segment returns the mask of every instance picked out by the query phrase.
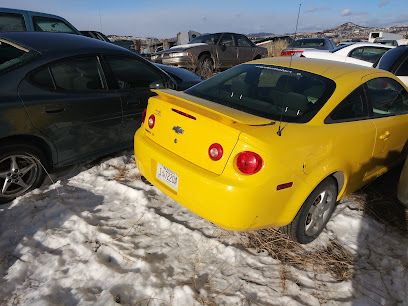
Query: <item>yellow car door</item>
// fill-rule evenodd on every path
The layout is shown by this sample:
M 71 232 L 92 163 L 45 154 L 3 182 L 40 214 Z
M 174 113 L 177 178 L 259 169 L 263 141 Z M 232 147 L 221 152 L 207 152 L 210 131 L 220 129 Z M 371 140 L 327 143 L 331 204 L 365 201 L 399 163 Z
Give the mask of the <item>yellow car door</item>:
M 381 77 L 367 81 L 366 86 L 366 93 L 372 110 L 373 121 L 377 129 L 375 146 L 373 153 L 373 158 L 375 165 L 368 175 L 371 177 L 378 176 L 386 172 L 392 166 L 403 158 L 401 153 L 406 145 L 408 138 L 408 94 L 405 88 L 396 81 L 390 78 Z

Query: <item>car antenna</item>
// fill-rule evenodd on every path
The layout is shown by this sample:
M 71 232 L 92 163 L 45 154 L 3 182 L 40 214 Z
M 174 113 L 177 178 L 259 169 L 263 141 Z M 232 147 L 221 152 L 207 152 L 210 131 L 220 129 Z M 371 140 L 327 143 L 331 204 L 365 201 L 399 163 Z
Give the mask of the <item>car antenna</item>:
M 286 126 L 287 124 L 287 123 L 282 127 L 283 114 L 284 110 L 286 112 L 288 107 L 284 108 L 282 105 L 282 111 L 280 115 L 279 123 L 277 133 L 278 136 L 282 136 L 282 132 Z M 299 4 L 299 8 L 298 11 L 296 24 L 294 36 L 294 40 L 296 40 L 297 33 L 298 29 L 299 18 L 300 16 L 301 6 L 302 4 L 300 0 Z M 289 68 L 291 68 L 293 55 L 291 55 L 290 58 Z M 288 82 L 288 81 L 289 80 L 285 81 Z

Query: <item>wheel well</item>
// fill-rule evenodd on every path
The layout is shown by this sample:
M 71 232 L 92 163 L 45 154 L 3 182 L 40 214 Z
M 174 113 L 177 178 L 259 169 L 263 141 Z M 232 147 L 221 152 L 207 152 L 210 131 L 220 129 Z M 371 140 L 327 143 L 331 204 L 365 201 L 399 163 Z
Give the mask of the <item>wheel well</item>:
M 198 59 L 202 58 L 203 56 L 208 55 L 211 59 L 212 60 L 213 60 L 210 52 L 206 51 L 205 51 L 201 53 L 200 54 L 198 57 Z
M 10 136 L 0 139 L 0 146 L 10 144 L 29 144 L 33 146 L 34 146 L 42 151 L 47 159 L 47 166 L 51 168 L 56 161 L 55 158 L 55 154 L 53 154 L 53 151 L 50 145 L 43 139 L 37 136 L 29 135 L 16 135 L 14 136 Z
M 344 185 L 345 178 L 344 177 L 344 173 L 340 171 L 338 171 L 334 173 L 330 176 L 332 177 L 336 180 L 337 184 L 338 192 L 339 195 L 342 189 L 343 189 Z
M 255 56 L 254 59 L 255 60 L 261 59 L 261 54 L 260 56 L 259 54 Z

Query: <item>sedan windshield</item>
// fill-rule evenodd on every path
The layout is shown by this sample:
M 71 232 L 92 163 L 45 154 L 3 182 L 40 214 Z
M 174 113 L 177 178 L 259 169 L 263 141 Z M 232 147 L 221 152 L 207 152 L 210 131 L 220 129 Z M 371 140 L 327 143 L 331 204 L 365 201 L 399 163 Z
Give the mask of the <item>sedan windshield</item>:
M 215 76 L 187 90 L 186 93 L 198 97 L 258 116 L 274 120 L 280 120 L 288 122 L 307 122 L 316 114 L 331 96 L 335 88 L 335 83 L 331 80 L 318 75 L 295 69 L 266 65 L 257 65 L 245 64 L 237 66 Z
M 14 45 L 0 40 L 0 73 L 20 65 L 32 59 L 37 54 L 33 51 L 28 50 Z
M 212 45 L 215 45 L 218 41 L 221 35 L 219 34 L 209 34 L 205 35 L 202 35 L 195 38 L 190 41 L 189 44 L 200 43 L 204 43 Z

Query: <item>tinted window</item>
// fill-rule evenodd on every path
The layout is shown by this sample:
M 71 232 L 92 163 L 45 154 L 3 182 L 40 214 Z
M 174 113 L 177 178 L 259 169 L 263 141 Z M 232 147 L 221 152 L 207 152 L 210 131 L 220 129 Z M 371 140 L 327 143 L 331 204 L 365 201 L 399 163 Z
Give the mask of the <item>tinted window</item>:
M 189 44 L 198 43 L 205 43 L 213 45 L 217 43 L 221 35 L 222 34 L 208 34 L 206 35 L 202 35 L 195 38 L 190 41 Z
M 112 71 L 114 78 L 114 84 L 115 88 L 125 89 L 140 88 L 165 88 L 164 81 L 162 74 L 158 71 L 151 67 L 147 64 L 137 59 L 132 58 L 118 57 L 107 57 L 106 61 L 109 65 Z
M 46 17 L 42 17 L 36 16 L 37 17 L 33 17 L 33 22 L 35 31 L 44 32 L 53 32 L 72 33 L 76 33 L 76 31 L 71 27 L 63 21 L 59 19 Z
M 219 44 L 222 45 L 224 45 L 228 47 L 233 47 L 235 45 L 234 42 L 233 35 L 231 34 L 224 34 L 221 39 Z
M 23 64 L 29 61 L 35 56 L 36 52 L 26 50 L 22 48 L 12 45 L 3 41 L 0 41 L 0 72 L 4 71 Z
M 48 67 L 41 68 L 43 69 L 38 70 L 31 74 L 30 79 L 33 84 L 42 87 L 52 90 L 55 89 L 50 72 L 49 71 Z
M 406 46 L 401 46 L 396 48 L 390 49 L 381 57 L 376 67 L 377 68 L 385 70 L 392 72 L 396 68 L 395 65 L 397 62 L 399 58 L 404 57 L 404 55 L 408 55 L 408 47 Z
M 243 35 L 235 35 L 236 40 L 237 42 L 237 46 L 240 47 L 253 47 L 253 45 L 251 41 L 246 37 Z
M 281 120 L 291 122 L 306 122 L 314 116 L 326 102 L 334 90 L 336 84 L 331 80 L 306 72 L 290 68 L 285 68 L 266 65 L 245 65 L 247 64 L 234 67 L 211 78 L 185 91 L 189 94 L 245 112 L 274 120 Z
M 325 45 L 325 43 L 324 39 L 301 39 L 295 41 L 290 44 L 290 47 L 298 47 L 311 48 L 324 49 Z
M 349 121 L 361 119 L 368 117 L 368 112 L 367 107 L 365 101 L 364 90 L 360 87 L 354 91 L 337 106 L 330 116 L 331 121 Z
M 362 48 L 357 48 L 351 52 L 350 53 L 349 55 L 350 57 L 373 63 L 377 62 L 385 52 L 386 52 L 390 49 L 374 47 L 360 47 Z
M 102 76 L 101 78 L 102 73 L 98 61 L 96 57 L 87 57 L 83 58 L 73 58 L 56 63 L 51 65 L 50 68 L 55 81 L 56 88 L 59 89 L 77 91 L 86 91 L 103 89 Z
M 372 105 L 372 111 L 374 116 L 377 117 L 387 116 L 405 113 L 408 113 L 408 93 L 399 83 L 394 80 L 387 78 L 379 78 L 368 81 L 366 84 L 367 86 L 367 94 L 370 101 Z
M 23 16 L 19 14 L 5 13 L 0 13 L 0 32 L 11 32 L 22 31 L 26 31 L 26 28 Z
M 399 67 L 396 72 L 396 75 L 401 76 L 408 76 L 408 57 L 407 55 Z

